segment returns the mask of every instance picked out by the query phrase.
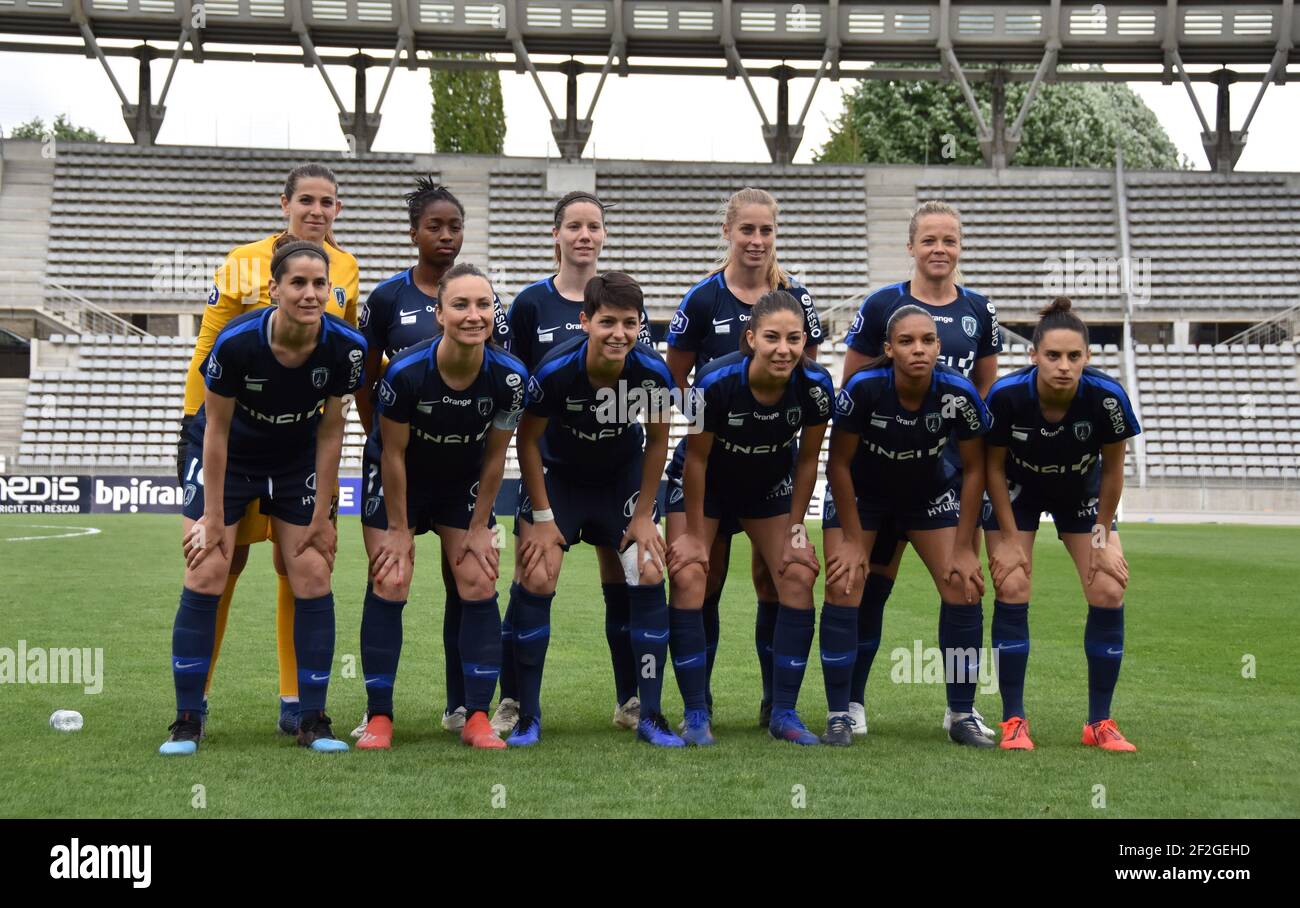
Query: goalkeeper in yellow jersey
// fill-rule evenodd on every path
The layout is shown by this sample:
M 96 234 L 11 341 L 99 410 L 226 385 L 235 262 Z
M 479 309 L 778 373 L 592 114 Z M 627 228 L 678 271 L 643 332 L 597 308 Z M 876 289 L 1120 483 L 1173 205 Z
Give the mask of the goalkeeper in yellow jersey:
M 178 475 L 182 472 L 188 426 L 204 401 L 204 364 L 218 334 L 229 321 L 253 309 L 272 305 L 268 289 L 273 246 L 281 231 L 232 250 L 217 272 L 210 292 L 187 376 L 182 427 L 178 450 Z M 322 244 L 328 255 L 331 292 L 326 311 L 356 326 L 359 274 L 356 258 L 336 246 L 332 225 L 342 209 L 335 174 L 325 165 L 310 163 L 296 167 L 289 173 L 280 200 L 287 231 L 297 237 Z M 278 548 L 273 548 L 273 561 L 278 577 L 277 612 L 277 637 L 280 695 L 279 730 L 286 734 L 297 734 L 299 714 L 297 668 L 293 638 L 294 598 Z M 219 602 L 215 642 L 204 692 L 203 719 L 207 720 L 207 698 L 236 583 L 247 561 L 249 544 L 273 538 L 270 522 L 254 502 L 240 521 L 229 576 Z M 249 390 L 256 390 L 258 376 L 243 376 Z

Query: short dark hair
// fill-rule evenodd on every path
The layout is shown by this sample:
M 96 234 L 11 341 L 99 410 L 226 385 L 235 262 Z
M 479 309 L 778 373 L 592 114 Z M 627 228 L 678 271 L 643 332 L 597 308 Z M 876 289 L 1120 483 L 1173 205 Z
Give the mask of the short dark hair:
M 609 271 L 595 276 L 589 280 L 584 289 L 583 310 L 589 319 L 593 318 L 600 306 L 623 310 L 634 310 L 641 313 L 644 309 L 644 295 L 640 286 L 632 277 L 623 272 Z

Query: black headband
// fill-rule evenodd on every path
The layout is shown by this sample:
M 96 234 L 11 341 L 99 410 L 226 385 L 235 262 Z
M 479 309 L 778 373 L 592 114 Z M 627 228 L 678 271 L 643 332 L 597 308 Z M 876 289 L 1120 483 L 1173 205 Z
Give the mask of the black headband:
M 309 254 L 319 257 L 328 270 L 329 266 L 328 256 L 322 247 L 312 242 L 304 240 L 288 242 L 275 251 L 272 258 L 272 276 L 276 275 L 277 271 L 282 271 L 285 262 L 292 256 L 302 254 Z
M 564 211 L 570 205 L 576 202 L 586 201 L 596 205 L 603 212 L 614 207 L 618 203 L 602 203 L 593 193 L 579 192 L 564 198 L 557 202 L 554 212 L 554 222 L 557 227 L 561 224 Z

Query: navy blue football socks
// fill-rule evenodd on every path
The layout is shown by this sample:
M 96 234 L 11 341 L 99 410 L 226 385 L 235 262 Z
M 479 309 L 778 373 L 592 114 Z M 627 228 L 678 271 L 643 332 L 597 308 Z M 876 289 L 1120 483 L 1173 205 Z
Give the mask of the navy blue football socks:
M 331 592 L 319 597 L 307 598 L 295 597 L 295 610 L 293 634 L 298 666 L 300 713 L 304 721 L 314 718 L 324 711 L 335 645 L 335 621 L 334 598 Z
M 820 653 L 829 713 L 846 713 L 849 708 L 850 687 L 857 653 L 856 643 L 858 616 L 856 607 L 827 604 L 822 606 L 820 632 Z
M 516 659 L 514 653 L 514 612 L 517 588 L 521 588 L 517 582 L 512 582 L 508 602 L 501 624 L 501 645 L 502 665 L 500 675 L 500 694 L 502 699 L 513 699 L 517 701 L 519 697 Z
M 762 680 L 763 702 L 771 703 L 773 694 L 773 642 L 780 603 L 758 600 L 755 624 L 755 647 L 759 662 Z
M 857 618 L 857 657 L 853 668 L 850 691 L 850 701 L 865 705 L 865 689 L 871 668 L 881 641 L 884 606 L 894 586 L 894 579 L 872 573 L 867 576 Z
M 669 613 L 664 582 L 651 585 L 626 585 L 630 610 L 630 640 L 638 682 L 641 715 L 647 717 L 662 712 L 661 699 L 665 661 L 668 653 L 670 632 Z
M 1003 722 L 1015 716 L 1025 718 L 1023 699 L 1026 669 L 1030 648 L 1028 617 L 1028 603 L 1006 603 L 996 599 L 991 629 L 991 644 L 996 655 L 997 680 L 1003 703 Z
M 671 648 L 674 671 L 686 710 L 706 710 L 707 706 L 705 691 L 707 662 L 705 629 L 701 611 L 676 608 L 670 608 L 669 613 Z
M 1088 667 L 1089 724 L 1109 718 L 1112 698 L 1121 667 L 1124 641 L 1124 606 L 1113 609 L 1089 605 L 1084 638 L 1084 644 Z
M 939 633 L 940 648 L 943 653 L 948 704 L 953 713 L 970 713 L 973 709 L 979 669 L 979 652 L 982 644 L 983 622 L 982 604 L 960 605 L 941 602 Z
M 198 593 L 183 586 L 174 625 L 172 648 L 172 665 L 178 715 L 184 712 L 198 713 L 202 711 L 204 699 L 204 689 L 209 671 L 214 643 L 217 612 L 220 596 Z
M 773 641 L 773 711 L 795 709 L 813 639 L 815 618 L 813 609 L 797 609 L 783 605 L 779 606 Z
M 443 618 L 442 632 L 445 662 L 446 694 L 446 704 L 445 711 L 449 713 L 464 705 L 464 682 L 459 647 L 459 636 L 462 613 L 462 603 L 450 564 L 444 557 L 442 565 L 446 602 Z
M 459 643 L 465 690 L 465 706 L 468 713 L 488 711 L 501 669 L 501 622 L 497 593 L 489 598 L 471 601 L 461 599 L 462 609 Z
M 514 614 L 513 629 L 515 666 L 516 670 L 518 699 L 522 716 L 541 717 L 540 694 L 544 664 L 550 635 L 550 611 L 554 594 L 535 595 L 519 584 L 514 584 L 511 591 L 511 605 Z
M 393 692 L 402 644 L 402 611 L 406 602 L 385 599 L 374 593 L 372 585 L 368 585 L 363 606 L 361 626 L 361 657 L 369 716 L 382 715 L 393 718 Z
M 605 633 L 611 657 L 618 705 L 622 705 L 638 693 L 637 667 L 630 635 L 629 584 L 621 583 L 602 583 L 602 591 L 605 604 Z
M 701 612 L 703 623 L 706 647 L 705 698 L 708 710 L 712 710 L 713 700 L 711 679 L 720 640 L 720 601 L 722 594 L 722 587 L 711 595 L 706 595 Z

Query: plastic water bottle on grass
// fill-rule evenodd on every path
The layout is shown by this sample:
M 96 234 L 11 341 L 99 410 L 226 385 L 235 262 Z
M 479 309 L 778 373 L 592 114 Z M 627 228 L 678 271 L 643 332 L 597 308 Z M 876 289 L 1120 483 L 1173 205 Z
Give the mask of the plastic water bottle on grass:
M 78 711 L 61 709 L 54 711 L 49 720 L 50 727 L 62 732 L 72 732 L 81 730 L 83 726 L 83 717 Z

